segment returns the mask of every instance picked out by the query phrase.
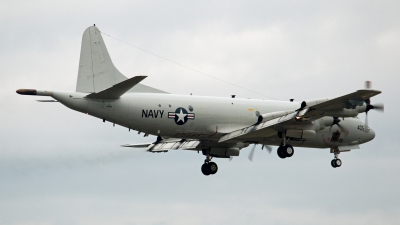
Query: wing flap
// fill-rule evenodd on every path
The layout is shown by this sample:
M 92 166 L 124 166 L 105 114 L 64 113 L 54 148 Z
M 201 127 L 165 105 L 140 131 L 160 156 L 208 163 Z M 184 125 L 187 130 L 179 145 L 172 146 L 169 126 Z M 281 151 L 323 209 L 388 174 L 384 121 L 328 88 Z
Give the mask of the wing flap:
M 282 123 L 292 119 L 297 116 L 298 112 L 291 112 L 287 114 L 280 117 L 263 122 L 262 122 L 258 124 L 249 126 L 236 131 L 230 133 L 220 138 L 218 142 L 223 142 L 236 138 L 244 138 L 256 135 L 260 132 L 261 134 L 262 130 L 280 123 Z
M 155 152 L 164 151 L 181 149 L 190 150 L 196 150 L 200 144 L 200 141 L 196 140 L 181 140 L 179 141 L 169 142 L 165 142 L 155 143 L 147 148 L 146 150 L 150 152 Z
M 144 148 L 146 148 L 146 151 L 151 152 L 165 152 L 169 150 L 185 149 L 186 150 L 198 150 L 201 143 L 199 140 L 194 140 L 174 139 L 166 139 L 158 142 L 150 143 L 134 144 L 130 144 L 120 145 L 123 147 Z

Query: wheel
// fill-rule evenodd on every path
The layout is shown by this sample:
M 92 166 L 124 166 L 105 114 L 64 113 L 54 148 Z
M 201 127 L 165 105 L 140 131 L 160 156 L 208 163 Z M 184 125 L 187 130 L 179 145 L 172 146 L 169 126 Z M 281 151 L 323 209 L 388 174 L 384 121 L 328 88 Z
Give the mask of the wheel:
M 334 158 L 331 162 L 331 166 L 334 168 L 336 168 L 335 161 L 335 160 Z
M 283 148 L 281 145 L 279 148 L 278 146 L 277 152 L 278 156 L 283 159 L 287 157 L 283 154 L 282 148 Z
M 334 162 L 336 167 L 340 167 L 342 164 L 341 160 L 337 158 L 338 159 L 333 160 L 336 162 Z
M 214 174 L 218 171 L 218 167 L 216 163 L 212 162 L 209 162 L 208 166 L 210 173 L 210 174 Z
M 290 145 L 286 145 L 281 148 L 283 150 L 281 150 L 284 156 L 285 155 L 286 157 L 290 157 L 293 156 L 294 152 L 294 150 L 292 146 Z
M 201 170 L 203 174 L 207 176 L 211 174 L 211 172 L 208 164 L 206 163 L 205 163 L 201 166 Z

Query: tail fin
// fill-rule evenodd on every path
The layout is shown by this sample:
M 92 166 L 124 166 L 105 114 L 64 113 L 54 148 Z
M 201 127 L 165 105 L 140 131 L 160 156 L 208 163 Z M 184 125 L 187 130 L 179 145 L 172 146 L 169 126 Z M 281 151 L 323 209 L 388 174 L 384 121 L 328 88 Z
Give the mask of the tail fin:
M 102 37 L 100 30 L 96 26 L 91 26 L 84 31 L 82 39 L 81 52 L 80 56 L 78 76 L 76 90 L 78 92 L 97 93 L 111 87 L 116 84 L 128 79 L 125 76 L 119 72 L 112 62 Z M 141 92 L 166 93 L 166 92 L 143 85 L 138 84 L 129 91 L 132 92 Z

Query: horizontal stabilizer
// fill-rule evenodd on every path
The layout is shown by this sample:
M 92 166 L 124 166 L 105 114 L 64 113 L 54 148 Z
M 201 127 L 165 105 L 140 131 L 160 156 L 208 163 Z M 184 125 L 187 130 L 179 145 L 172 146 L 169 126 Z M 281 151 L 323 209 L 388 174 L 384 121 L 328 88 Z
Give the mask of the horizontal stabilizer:
M 117 99 L 136 85 L 148 76 L 136 76 L 134 77 L 129 79 L 121 82 L 109 88 L 97 93 L 92 93 L 86 96 L 87 98 L 104 99 Z
M 37 100 L 35 101 L 42 102 L 58 102 L 60 101 L 54 100 Z

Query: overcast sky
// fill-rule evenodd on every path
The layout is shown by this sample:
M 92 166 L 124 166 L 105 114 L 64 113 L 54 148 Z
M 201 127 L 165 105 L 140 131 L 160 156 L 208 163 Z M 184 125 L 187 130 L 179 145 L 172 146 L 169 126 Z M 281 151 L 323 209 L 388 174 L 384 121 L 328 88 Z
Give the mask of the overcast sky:
M 400 81 L 400 1 L 196 1 L 18 1 L 7 1 L 0 2 L 0 97 L 2 105 L 0 112 L 0 224 L 125 224 L 129 225 L 228 224 L 400 224 L 400 154 L 398 88 Z M 103 32 L 131 44 L 126 44 L 108 36 L 103 37 L 115 65 L 125 76 L 149 75 L 144 84 L 172 93 L 230 97 L 231 93 L 243 98 L 274 99 L 288 101 L 291 97 L 299 101 L 316 98 L 340 96 L 364 87 L 364 81 L 371 80 L 374 88 L 384 92 L 371 101 L 385 103 L 385 113 L 370 112 L 369 119 L 370 125 L 376 132 L 376 138 L 372 142 L 362 145 L 362 149 L 340 154 L 344 166 L 334 169 L 329 165 L 333 155 L 326 149 L 296 148 L 293 158 L 282 160 L 276 155 L 276 146 L 271 154 L 258 147 L 253 162 L 248 161 L 247 156 L 250 148 L 242 150 L 241 155 L 230 162 L 226 159 L 215 159 L 219 166 L 217 175 L 206 177 L 199 171 L 205 156 L 191 151 L 175 151 L 159 154 L 146 153 L 141 150 L 121 148 L 121 144 L 154 141 L 154 137 L 144 138 L 136 133 L 89 116 L 70 110 L 58 103 L 39 103 L 34 100 L 47 98 L 16 95 L 15 89 L 30 88 L 67 91 L 75 91 L 82 34 L 85 29 L 94 24 Z M 255 91 L 248 91 L 211 78 L 195 70 Z M 180 66 L 136 48 L 132 45 L 186 66 Z

